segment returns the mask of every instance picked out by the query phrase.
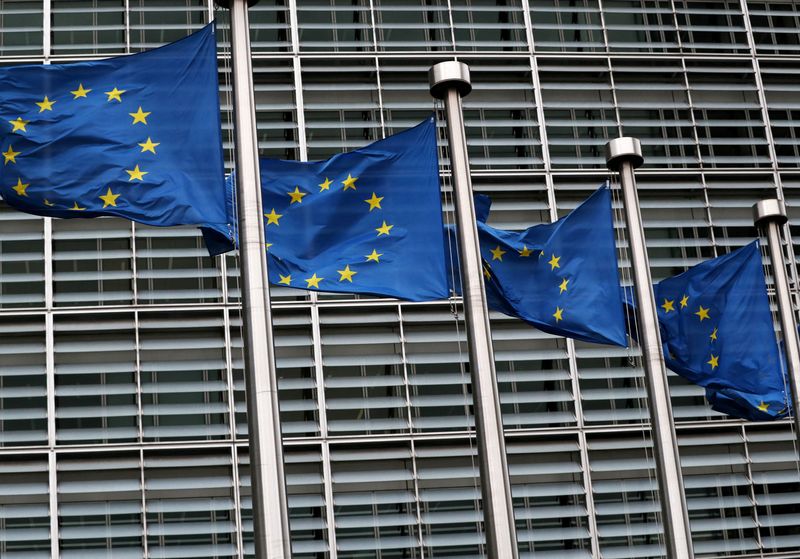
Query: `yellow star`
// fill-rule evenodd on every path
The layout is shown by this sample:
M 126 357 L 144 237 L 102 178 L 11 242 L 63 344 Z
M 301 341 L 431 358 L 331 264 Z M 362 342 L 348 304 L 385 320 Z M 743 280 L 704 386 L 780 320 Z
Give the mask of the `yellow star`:
M 372 253 L 368 255 L 365 256 L 367 262 L 368 261 L 380 262 L 379 258 L 384 255 L 382 254 L 384 253 L 378 253 L 374 248 L 372 252 Z
M 13 185 L 13 190 L 16 191 L 18 195 L 27 197 L 26 189 L 29 187 L 29 183 L 23 183 L 21 182 L 21 178 L 18 178 L 18 182 L 14 187 Z
M 710 335 L 710 339 L 713 341 L 716 341 L 718 337 L 717 335 L 718 331 L 717 327 L 716 329 L 715 327 L 713 331 Z
M 769 405 L 770 404 L 766 403 L 762 400 L 760 404 L 757 407 L 759 410 L 764 412 L 768 411 Z
M 146 141 L 137 145 L 142 147 L 141 153 L 149 151 L 156 155 L 155 147 L 161 144 L 152 142 L 151 138 L 149 136 Z
M 694 314 L 698 316 L 701 322 L 705 319 L 709 319 L 710 318 L 709 313 L 709 309 L 701 306 L 700 304 L 698 312 L 694 313 Z
M 565 278 L 561 283 L 559 286 L 560 291 L 559 295 L 560 294 L 567 290 L 567 285 L 568 287 L 569 280 Z
M 294 203 L 301 203 L 303 197 L 307 195 L 307 193 L 300 192 L 297 186 L 294 191 L 286 193 L 291 197 L 290 205 Z
M 99 197 L 104 203 L 103 209 L 110 205 L 116 207 L 116 199 L 122 194 L 115 194 L 112 192 L 110 187 L 108 187 L 107 193 Z
M 274 207 L 269 214 L 265 213 L 264 215 L 267 219 L 267 225 L 272 224 L 279 225 L 279 220 L 284 214 L 276 214 Z
M 332 181 L 326 177 L 324 182 L 319 184 L 318 186 L 320 187 L 320 192 L 331 189 L 330 188 L 330 184 L 331 185 L 333 181 Z
M 312 277 L 304 280 L 307 284 L 307 288 L 309 288 L 313 287 L 318 289 L 319 287 L 319 283 L 325 278 L 317 277 L 316 273 L 314 273 Z
M 522 257 L 529 257 L 533 252 L 532 250 L 528 249 L 526 245 L 523 245 L 523 249 L 518 251 L 521 258 Z
M 130 175 L 129 182 L 135 180 L 143 181 L 143 176 L 150 172 L 141 171 L 139 168 L 138 163 L 133 170 L 125 170 Z
M 502 256 L 507 252 L 503 250 L 498 245 L 495 249 L 491 249 L 490 251 L 492 255 L 492 261 L 497 260 L 501 261 L 502 263 Z
M 488 264 L 484 262 L 483 270 L 483 274 L 487 279 L 491 279 L 491 273 Z
M 370 205 L 369 211 L 371 212 L 374 209 L 382 209 L 380 203 L 385 197 L 377 197 L 373 191 L 371 199 L 363 200 Z
M 280 279 L 279 284 L 287 285 L 291 285 L 291 281 L 292 281 L 291 275 L 288 275 L 284 276 L 280 274 L 279 275 Z
M 13 151 L 13 146 L 9 146 L 8 150 L 2 154 L 4 157 L 4 166 L 9 162 L 16 164 L 15 157 L 22 152 L 17 152 Z
M 84 88 L 81 82 L 78 89 L 70 92 L 74 95 L 74 99 L 82 98 L 86 98 L 88 93 L 92 91 L 91 89 L 84 89 Z
M 346 280 L 352 283 L 352 277 L 359 272 L 350 270 L 349 265 L 346 265 L 345 270 L 336 270 L 340 275 L 339 282 Z
M 16 120 L 7 121 L 13 126 L 12 132 L 20 131 L 27 132 L 25 126 L 31 121 L 24 120 L 19 116 Z
M 395 226 L 393 225 L 388 225 L 384 220 L 380 228 L 376 228 L 376 231 L 378 231 L 378 236 L 384 235 L 388 235 L 390 234 L 390 230 Z
M 559 262 L 561 257 L 558 257 L 553 254 L 549 262 L 547 263 L 551 265 L 551 270 L 553 270 L 556 268 L 560 268 L 560 266 Z
M 711 365 L 712 370 L 713 370 L 719 366 L 719 356 L 716 356 L 712 354 L 711 353 L 710 360 L 706 363 Z
M 74 202 L 74 206 L 69 210 L 80 211 L 87 209 L 84 207 L 80 207 L 77 202 Z
M 49 207 L 51 207 L 55 205 L 55 204 L 46 199 L 44 199 L 44 204 Z
M 669 300 L 665 298 L 663 303 L 660 307 L 664 309 L 665 313 L 669 313 L 671 311 L 675 312 L 674 305 L 674 300 Z
M 51 111 L 52 111 L 52 105 L 57 101 L 50 101 L 47 96 L 45 96 L 43 101 L 41 102 L 36 102 L 35 104 L 40 107 L 39 113 L 46 111 L 44 110 Z
M 680 301 L 680 308 L 684 308 L 689 305 L 688 304 L 689 297 L 688 295 L 684 295 Z
M 344 187 L 344 191 L 351 189 L 356 190 L 356 188 L 355 183 L 358 178 L 359 177 L 352 177 L 349 173 L 348 176 L 343 182 L 342 180 Z
M 141 123 L 147 125 L 146 117 L 152 113 L 150 112 L 143 112 L 141 106 L 139 106 L 137 112 L 128 114 L 134 118 L 132 124 Z
M 273 246 L 274 243 L 265 242 L 265 250 L 268 251 L 271 246 Z
M 118 100 L 116 101 L 121 102 L 121 95 L 127 91 L 125 90 L 118 90 L 115 86 L 112 91 L 104 92 L 108 97 L 107 101 L 109 102 L 113 100 Z
M 556 322 L 563 320 L 563 309 L 559 307 L 558 306 L 555 312 L 552 316 L 556 319 Z

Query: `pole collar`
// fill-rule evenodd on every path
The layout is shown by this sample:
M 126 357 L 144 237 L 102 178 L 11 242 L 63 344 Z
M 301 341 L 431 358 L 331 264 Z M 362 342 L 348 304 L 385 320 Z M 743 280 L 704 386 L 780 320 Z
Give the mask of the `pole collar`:
M 440 99 L 444 99 L 450 89 L 455 89 L 462 97 L 468 95 L 472 90 L 469 67 L 464 63 L 456 61 L 448 61 L 435 64 L 429 71 L 429 76 L 430 92 L 433 97 Z
M 642 155 L 641 146 L 639 139 L 631 137 L 621 137 L 608 142 L 605 147 L 606 160 L 608 168 L 613 171 L 619 171 L 621 164 L 625 162 L 630 162 L 634 168 L 640 167 L 643 163 L 644 159 Z
M 778 199 L 768 199 L 757 202 L 753 207 L 754 224 L 759 225 L 763 222 L 771 221 L 781 225 L 785 224 L 788 220 L 787 214 L 784 202 Z
M 220 7 L 226 9 L 230 9 L 231 3 L 233 1 L 244 1 L 242 0 L 214 0 L 215 4 Z M 247 0 L 248 7 L 251 7 L 259 2 L 259 0 Z

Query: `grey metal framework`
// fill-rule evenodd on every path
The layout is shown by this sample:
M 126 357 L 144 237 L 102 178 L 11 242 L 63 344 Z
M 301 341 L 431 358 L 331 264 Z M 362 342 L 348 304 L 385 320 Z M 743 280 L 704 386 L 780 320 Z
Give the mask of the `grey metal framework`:
M 800 5 L 783 0 L 280 0 L 259 3 L 250 13 L 259 141 L 263 156 L 315 159 L 364 144 L 422 120 L 433 108 L 426 78 L 429 66 L 455 57 L 470 64 L 474 91 L 463 101 L 474 187 L 494 198 L 493 223 L 510 228 L 550 221 L 572 209 L 606 178 L 603 145 L 620 134 L 641 138 L 646 162 L 636 173 L 652 271 L 656 281 L 753 239 L 752 205 L 762 198 L 782 198 L 788 206 L 793 254 L 800 209 Z M 239 558 L 252 553 L 237 257 L 209 259 L 193 229 L 156 229 L 113 219 L 50 221 L 2 207 L 0 213 L 0 552 L 1 558 Z M 481 553 L 480 498 L 464 331 L 456 302 L 413 304 L 274 288 L 272 292 L 292 538 L 297 559 L 478 557 Z M 640 558 L 661 556 L 658 497 L 647 425 L 647 403 L 636 351 L 589 345 L 547 335 L 499 314 L 492 325 L 520 552 L 525 558 Z M 800 469 L 792 422 L 746 423 L 721 417 L 706 406 L 701 389 L 669 376 L 695 551 L 699 557 L 793 557 L 800 553 Z M 0 0 L 0 64 L 72 61 L 135 52 L 180 38 L 216 15 L 208 0 Z M 226 146 L 230 148 L 230 68 L 224 12 L 220 12 L 222 106 Z

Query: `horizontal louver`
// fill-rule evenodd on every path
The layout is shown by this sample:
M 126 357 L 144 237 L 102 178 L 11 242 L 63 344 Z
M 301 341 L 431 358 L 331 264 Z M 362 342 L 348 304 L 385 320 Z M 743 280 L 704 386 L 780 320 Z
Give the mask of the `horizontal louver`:
M 428 69 L 437 62 L 456 58 L 470 64 L 473 89 L 463 102 L 473 188 L 493 198 L 492 225 L 516 230 L 566 215 L 606 179 L 605 142 L 623 134 L 641 139 L 645 161 L 636 179 L 655 282 L 753 240 L 752 204 L 778 194 L 788 203 L 793 252 L 800 254 L 800 189 L 797 78 L 800 73 L 800 8 L 792 0 L 281 0 L 252 6 L 249 13 L 258 147 L 261 157 L 315 160 L 354 149 L 414 125 L 436 110 L 441 148 L 447 144 L 442 111 L 429 94 Z M 0 218 L 0 557 L 12 559 L 242 558 L 254 556 L 247 436 L 239 254 L 210 259 L 196 228 L 153 228 L 116 219 L 46 220 L 3 206 Z M 485 550 L 466 332 L 460 302 L 405 303 L 384 299 L 272 287 L 273 319 L 293 554 L 298 559 L 479 557 Z M 521 558 L 663 558 L 658 496 L 640 351 L 567 341 L 496 313 L 490 314 Z M 800 491 L 794 435 L 788 423 L 742 423 L 710 410 L 702 389 L 669 372 L 668 381 L 678 432 L 695 552 L 703 558 L 797 553 Z M 222 141 L 228 172 L 234 163 L 229 15 L 209 0 L 0 0 L 0 65 L 70 62 L 139 52 L 184 37 L 214 17 L 218 25 Z M 441 149 L 445 208 L 453 210 L 449 159 Z M 626 246 L 624 220 L 617 200 L 614 221 L 622 247 Z M 630 260 L 621 251 L 621 282 L 630 284 Z M 0 126 L 10 117 L 0 102 Z

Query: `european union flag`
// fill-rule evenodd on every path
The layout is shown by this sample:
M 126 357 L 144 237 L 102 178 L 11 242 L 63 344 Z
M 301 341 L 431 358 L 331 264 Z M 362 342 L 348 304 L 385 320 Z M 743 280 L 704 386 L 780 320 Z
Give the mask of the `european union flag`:
M 690 381 L 706 388 L 708 398 L 714 409 L 737 417 L 758 420 L 769 420 L 786 416 L 789 402 L 764 279 L 758 241 L 721 257 L 706 261 L 677 276 L 663 280 L 654 287 L 666 366 Z
M 0 68 L 0 150 L 4 159 L 0 171 L 0 193 L 8 204 L 27 213 L 62 218 L 116 216 L 155 226 L 203 224 L 225 238 L 230 236 L 225 200 L 223 160 L 221 143 L 215 36 L 213 24 L 179 41 L 145 53 L 92 62 Z
M 415 301 L 447 298 L 442 215 L 434 118 L 430 117 L 415 127 L 351 152 L 339 154 L 325 161 L 309 162 L 262 160 L 260 166 L 270 282 L 277 285 L 324 291 L 384 295 Z
M 590 342 L 627 346 L 625 318 L 619 295 L 619 284 L 610 192 L 609 187 L 601 187 L 570 214 L 553 223 L 533 226 L 522 232 L 505 231 L 488 226 L 484 221 L 489 209 L 483 201 L 476 202 L 476 209 L 488 304 L 490 308 L 521 319 L 546 332 Z

